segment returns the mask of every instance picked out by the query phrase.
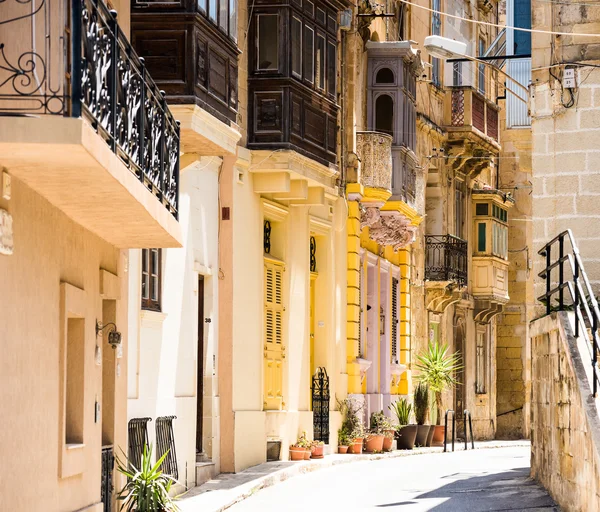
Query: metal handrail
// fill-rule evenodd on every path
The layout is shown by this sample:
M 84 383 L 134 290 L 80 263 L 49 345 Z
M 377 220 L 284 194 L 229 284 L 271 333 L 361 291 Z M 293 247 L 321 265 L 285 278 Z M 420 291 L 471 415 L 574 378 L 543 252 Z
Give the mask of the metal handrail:
M 447 452 L 447 435 L 448 419 L 448 415 L 451 414 L 452 416 L 452 450 L 454 453 L 455 441 L 455 430 L 456 416 L 454 410 L 448 409 L 445 414 L 444 447 L 444 452 Z
M 467 417 L 468 419 L 469 429 L 471 437 L 472 450 L 473 449 L 475 449 L 472 425 L 472 418 L 471 414 L 469 410 L 465 409 L 463 412 L 464 418 L 464 426 L 465 446 L 465 450 L 469 449 L 468 448 L 468 444 L 467 421 Z
M 573 302 L 572 306 L 575 313 L 575 337 L 583 336 L 587 346 L 591 348 L 592 381 L 593 397 L 597 396 L 600 379 L 600 374 L 598 370 L 598 356 L 600 344 L 598 329 L 600 322 L 600 309 L 584 268 L 580 253 L 573 236 L 572 231 L 569 229 L 562 232 L 542 247 L 537 253 L 545 258 L 546 264 L 544 270 L 537 275 L 545 280 L 546 292 L 537 299 L 546 305 L 546 315 L 552 312 L 551 302 L 554 295 L 558 293 L 558 310 L 563 311 L 570 309 L 570 305 L 565 304 L 565 288 L 569 293 Z M 565 279 L 565 263 L 568 263 L 572 274 L 572 280 Z M 559 253 L 556 260 L 552 261 L 552 247 L 557 243 Z M 558 279 L 555 287 L 552 279 L 552 273 L 553 269 L 558 269 Z M 565 239 L 567 239 L 571 247 L 571 254 L 565 254 Z M 591 340 L 587 330 L 588 325 L 591 330 Z

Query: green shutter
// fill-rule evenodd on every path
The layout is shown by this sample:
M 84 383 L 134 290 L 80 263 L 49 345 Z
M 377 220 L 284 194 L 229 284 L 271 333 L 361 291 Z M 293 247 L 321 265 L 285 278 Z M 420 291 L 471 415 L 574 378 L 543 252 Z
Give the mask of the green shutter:
M 486 224 L 484 223 L 479 223 L 478 226 L 478 252 L 485 252 L 486 250 Z

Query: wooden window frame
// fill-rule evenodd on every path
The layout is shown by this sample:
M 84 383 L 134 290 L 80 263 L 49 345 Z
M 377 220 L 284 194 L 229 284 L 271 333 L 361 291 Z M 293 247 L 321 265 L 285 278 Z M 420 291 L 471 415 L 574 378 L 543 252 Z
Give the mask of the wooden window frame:
M 141 276 L 142 280 L 141 291 L 141 308 L 145 310 L 156 311 L 161 312 L 162 286 L 162 249 L 158 248 L 151 248 L 149 249 L 142 249 Z M 151 262 L 152 260 L 150 256 L 154 250 L 157 254 L 157 273 L 151 273 Z M 151 290 L 153 289 L 156 282 L 157 282 L 157 296 L 155 300 L 151 296 Z M 144 286 L 143 286 L 146 276 L 148 277 L 147 296 L 144 296 Z M 144 270 L 144 263 L 146 263 L 146 270 Z

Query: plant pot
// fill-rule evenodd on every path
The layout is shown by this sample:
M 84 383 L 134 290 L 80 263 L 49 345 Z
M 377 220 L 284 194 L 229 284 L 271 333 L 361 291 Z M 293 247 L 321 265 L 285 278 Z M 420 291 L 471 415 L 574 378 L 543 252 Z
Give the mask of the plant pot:
M 310 460 L 311 454 L 311 449 L 306 447 L 304 455 L 304 460 Z
M 361 438 L 356 438 L 349 448 L 349 453 L 356 454 L 361 454 L 363 449 L 363 439 Z
M 348 450 L 349 450 L 349 446 L 345 446 L 341 445 L 339 446 L 338 447 L 338 453 L 341 454 L 347 454 Z
M 412 450 L 414 446 L 416 438 L 417 432 L 417 425 L 409 425 L 401 428 L 396 431 L 397 448 L 400 450 L 402 449 L 407 450 Z
M 377 435 L 372 435 L 367 438 L 365 445 L 365 451 L 368 453 L 379 452 L 383 452 L 383 444 L 385 437 L 382 433 Z
M 305 449 L 303 448 L 291 446 L 290 449 L 290 459 L 291 461 L 295 461 L 304 460 L 305 454 Z
M 433 446 L 432 445 L 433 436 L 435 431 L 435 425 L 429 425 L 430 429 L 428 434 L 426 446 L 429 447 Z
M 383 450 L 384 452 L 388 452 L 392 451 L 395 430 L 391 429 L 385 431 L 386 434 L 384 439 L 383 446 Z
M 435 425 L 434 428 L 434 432 L 432 442 L 432 446 L 436 447 L 443 446 L 445 435 L 445 427 L 440 425 Z
M 421 447 L 425 447 L 427 443 L 427 440 L 430 429 L 430 425 L 417 425 L 417 433 L 415 443 L 416 446 Z
M 320 459 L 324 457 L 324 444 L 319 444 L 321 445 L 315 445 L 311 447 L 311 458 L 314 459 Z

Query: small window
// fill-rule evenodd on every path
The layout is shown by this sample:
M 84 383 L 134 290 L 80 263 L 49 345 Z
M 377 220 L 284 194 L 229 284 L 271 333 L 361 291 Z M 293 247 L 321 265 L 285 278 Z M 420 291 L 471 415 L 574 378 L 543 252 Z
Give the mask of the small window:
M 377 72 L 376 79 L 376 83 L 379 84 L 393 84 L 394 82 L 394 74 L 391 69 L 387 68 L 382 68 Z
M 237 0 L 229 0 L 229 34 L 231 38 L 235 41 L 237 41 Z
M 161 283 L 162 253 L 161 249 L 142 249 L 142 309 L 145 309 L 157 311 L 161 311 Z
M 204 13 L 206 12 L 206 8 L 207 0 L 197 0 L 197 4 L 200 11 Z
M 486 224 L 484 223 L 478 223 L 478 243 L 477 241 L 478 252 L 485 252 L 486 250 Z
M 481 63 L 478 66 L 478 89 L 481 94 L 485 95 L 486 88 L 485 85 L 485 64 Z M 482 37 L 479 40 L 479 56 L 483 56 L 485 53 L 485 41 Z
M 278 40 L 278 15 L 274 14 L 261 14 L 257 16 L 258 37 L 258 70 L 269 71 L 277 71 L 279 67 L 278 62 L 279 43 Z
M 316 84 L 319 89 L 325 90 L 325 54 L 326 40 L 324 36 L 318 34 L 317 37 L 316 62 Z
M 210 19 L 216 22 L 217 18 L 217 4 L 218 0 L 208 0 L 209 6 L 209 15 Z
M 292 74 L 301 79 L 302 71 L 302 21 L 296 17 L 292 17 L 291 32 L 292 60 Z
M 489 213 L 489 205 L 486 203 L 477 203 L 476 206 L 476 215 L 479 216 L 487 216 Z
M 393 136 L 394 103 L 392 97 L 386 94 L 377 97 L 375 111 L 375 130 L 384 133 L 388 134 Z
M 228 30 L 229 21 L 228 8 L 229 0 L 219 0 L 219 26 L 226 34 Z
M 336 91 L 336 45 L 331 42 L 328 42 L 327 68 L 328 94 L 335 97 Z
M 303 64 L 304 66 L 304 79 L 311 83 L 314 83 L 314 30 L 308 26 L 305 26 L 304 29 L 304 47 L 303 45 L 304 54 L 303 56 L 304 60 Z
M 462 62 L 454 62 L 453 65 L 453 86 L 461 86 L 462 84 Z
M 476 394 L 485 394 L 487 391 L 487 328 L 483 326 L 479 326 L 477 329 L 476 340 Z

